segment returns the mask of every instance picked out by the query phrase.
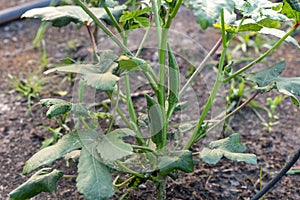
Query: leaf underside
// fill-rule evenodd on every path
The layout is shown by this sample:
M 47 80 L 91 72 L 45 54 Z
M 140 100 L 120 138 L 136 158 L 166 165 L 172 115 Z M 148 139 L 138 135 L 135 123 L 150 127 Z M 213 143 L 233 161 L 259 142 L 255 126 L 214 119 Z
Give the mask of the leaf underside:
M 63 172 L 59 171 L 55 169 L 48 168 L 44 168 L 38 171 L 33 175 L 24 183 L 10 193 L 10 199 L 13 200 L 21 200 L 28 199 L 42 192 L 48 192 L 54 194 L 56 190 L 56 184 L 59 179 L 63 176 Z
M 80 140 L 77 134 L 77 132 L 73 132 L 68 134 L 64 136 L 55 144 L 51 146 L 45 148 L 41 150 L 35 154 L 26 162 L 24 167 L 23 170 L 23 174 L 27 174 L 31 172 L 41 166 L 47 166 L 51 164 L 56 160 L 64 156 L 68 153 L 74 150 L 81 148 L 81 145 Z

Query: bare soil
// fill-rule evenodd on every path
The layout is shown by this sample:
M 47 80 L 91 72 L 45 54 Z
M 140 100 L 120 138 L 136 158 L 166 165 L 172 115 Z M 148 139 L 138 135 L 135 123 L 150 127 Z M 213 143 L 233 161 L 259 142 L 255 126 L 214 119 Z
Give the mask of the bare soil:
M 28 179 L 29 176 L 22 175 L 22 169 L 24 164 L 40 147 L 43 140 L 51 136 L 50 132 L 40 126 L 50 126 L 55 128 L 56 124 L 45 117 L 45 111 L 37 103 L 39 99 L 35 99 L 31 111 L 27 113 L 28 107 L 26 98 L 19 96 L 12 85 L 12 81 L 8 78 L 8 74 L 21 78 L 36 75 L 41 79 L 45 79 L 46 84 L 41 91 L 40 98 L 55 96 L 59 97 L 57 90 L 67 91 L 69 93 L 62 97 L 68 99 L 72 98 L 72 86 L 65 83 L 58 89 L 57 84 L 63 81 L 64 75 L 55 76 L 48 80 L 40 71 L 46 70 L 41 65 L 41 47 L 33 48 L 32 42 L 39 26 L 39 21 L 33 20 L 19 20 L 0 26 L 0 77 L 2 81 L 0 88 L 0 188 L 0 199 L 9 199 L 8 193 Z M 280 123 L 270 132 L 263 130 L 263 125 L 251 108 L 242 109 L 231 121 L 231 126 L 234 132 L 240 133 L 242 142 L 248 147 L 247 151 L 256 154 L 258 158 L 258 165 L 254 166 L 243 163 L 238 163 L 225 159 L 215 165 L 211 165 L 200 162 L 195 168 L 195 172 L 188 174 L 181 174 L 177 180 L 168 179 L 168 186 L 167 193 L 168 199 L 225 199 L 250 199 L 260 188 L 260 172 L 262 168 L 262 186 L 266 185 L 286 163 L 291 155 L 299 148 L 300 119 L 299 110 L 289 99 L 285 99 L 280 105 L 276 113 L 280 115 Z M 63 28 L 48 28 L 45 37 L 49 68 L 61 59 L 67 56 L 77 59 L 84 59 L 91 50 L 87 32 L 82 27 L 79 32 L 74 24 Z M 172 29 L 184 34 L 198 43 L 207 50 L 211 48 L 220 36 L 217 30 L 211 29 L 204 32 L 194 23 L 195 19 L 189 11 L 182 9 Z M 285 199 L 295 200 L 300 199 L 300 175 L 286 175 L 263 199 Z M 300 76 L 299 66 L 300 62 L 299 51 L 287 44 L 283 44 L 268 60 L 269 63 L 274 63 L 282 58 L 286 59 L 287 65 L 284 75 L 289 77 Z M 75 190 L 76 179 L 65 179 L 58 182 L 58 188 L 55 195 L 41 194 L 34 198 L 38 200 L 55 199 L 59 200 L 74 199 L 84 199 L 84 197 Z M 155 185 L 147 182 L 145 186 L 129 192 L 128 199 L 155 199 Z M 198 95 L 200 107 L 206 101 L 207 91 L 203 93 L 200 79 L 192 86 Z M 76 174 L 76 165 L 72 163 L 69 168 L 65 166 L 65 161 L 59 161 L 55 163 L 55 167 L 62 170 L 67 174 Z M 183 45 L 185 41 L 180 39 L 173 39 L 172 44 L 179 54 L 183 54 L 180 48 L 190 49 L 189 44 Z M 220 138 L 220 133 L 215 132 L 205 140 L 194 146 L 192 150 L 201 150 L 211 138 L 215 139 Z M 266 106 L 266 96 L 275 97 L 278 93 L 272 92 L 267 95 L 259 95 L 256 100 Z M 155 62 L 157 56 L 150 51 L 144 55 L 149 62 Z M 1 10 L 12 5 L 5 4 L 1 1 Z M 116 193 L 112 199 L 117 199 L 122 191 Z M 210 83 L 210 77 L 205 77 L 208 87 Z M 103 34 L 99 33 L 100 42 L 103 41 Z M 143 103 L 136 105 L 137 109 L 143 107 Z M 266 118 L 266 114 L 260 110 L 261 115 Z M 296 34 L 295 38 L 299 41 L 300 37 Z M 183 66 L 183 71 L 189 71 Z M 256 68 L 264 67 L 260 65 Z

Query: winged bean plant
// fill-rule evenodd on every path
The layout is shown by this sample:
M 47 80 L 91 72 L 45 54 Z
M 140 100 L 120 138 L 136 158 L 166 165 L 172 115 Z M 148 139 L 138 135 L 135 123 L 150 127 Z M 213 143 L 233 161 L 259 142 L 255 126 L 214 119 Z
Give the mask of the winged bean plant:
M 211 164 L 215 164 L 223 157 L 239 162 L 245 162 L 249 164 L 258 164 L 255 154 L 245 153 L 247 147 L 240 142 L 240 136 L 237 132 L 225 138 L 212 142 L 199 152 L 193 150 L 193 146 L 217 127 L 261 93 L 276 90 L 290 97 L 295 105 L 299 106 L 300 84 L 300 77 L 280 77 L 287 64 L 281 60 L 276 64 L 260 71 L 249 73 L 249 69 L 261 62 L 285 41 L 293 44 L 299 49 L 298 43 L 290 36 L 300 23 L 299 1 L 285 1 L 277 4 L 266 0 L 221 0 L 217 1 L 195 0 L 161 0 L 141 1 L 131 0 L 120 6 L 115 0 L 82 1 L 75 0 L 73 5 L 33 9 L 25 13 L 23 17 L 36 18 L 49 23 L 58 28 L 73 23 L 87 28 L 93 49 L 92 62 L 84 63 L 71 60 L 68 65 L 49 69 L 46 74 L 61 72 L 81 74 L 81 79 L 75 94 L 77 101 L 73 101 L 51 98 L 41 100 L 40 104 L 48 109 L 46 115 L 50 118 L 72 112 L 75 125 L 70 132 L 66 134 L 53 145 L 41 149 L 25 163 L 23 174 L 28 174 L 38 170 L 24 183 L 10 193 L 10 199 L 28 199 L 42 192 L 55 193 L 58 179 L 66 177 L 63 171 L 48 167 L 54 162 L 65 157 L 78 160 L 78 172 L 75 176 L 77 189 L 89 200 L 107 199 L 113 196 L 115 190 L 122 187 L 128 188 L 137 187 L 146 181 L 153 181 L 157 186 L 156 195 L 158 199 L 166 199 L 166 177 L 176 178 L 176 174 L 180 171 L 187 173 L 193 172 L 197 160 Z M 178 60 L 168 36 L 180 8 L 183 4 L 194 13 L 197 22 L 204 30 L 212 26 L 220 30 L 220 39 L 182 86 L 181 65 L 179 68 Z M 183 98 L 189 87 L 199 75 L 207 61 L 220 46 L 222 50 L 218 62 L 216 79 L 196 122 L 174 121 L 172 117 L 188 107 Z M 241 68 L 236 68 L 234 61 L 230 66 L 225 66 L 227 51 L 236 37 L 248 31 L 255 33 L 272 35 L 278 38 L 276 43 L 266 51 Z M 207 119 L 220 88 L 236 77 L 254 83 L 252 95 L 238 107 L 216 120 Z M 131 85 L 137 73 L 142 73 L 151 90 L 142 96 L 146 103 L 144 112 L 139 114 L 132 96 Z M 140 56 L 145 41 L 151 26 L 155 28 L 157 44 L 158 69 Z M 103 51 L 98 50 L 95 36 L 91 31 L 92 25 L 104 32 L 120 51 L 109 50 Z M 131 51 L 128 45 L 128 38 L 135 29 L 144 29 L 145 35 L 136 52 Z M 90 87 L 107 95 L 108 101 L 87 103 L 84 98 Z M 286 22 L 293 22 L 293 26 L 288 30 L 279 29 L 280 25 Z M 126 109 L 119 107 L 120 102 L 125 102 Z M 95 108 L 91 104 L 107 108 L 100 110 Z M 106 125 L 97 123 L 99 119 L 103 121 Z M 119 120 L 124 126 L 116 125 Z M 183 126 L 176 126 L 179 122 Z

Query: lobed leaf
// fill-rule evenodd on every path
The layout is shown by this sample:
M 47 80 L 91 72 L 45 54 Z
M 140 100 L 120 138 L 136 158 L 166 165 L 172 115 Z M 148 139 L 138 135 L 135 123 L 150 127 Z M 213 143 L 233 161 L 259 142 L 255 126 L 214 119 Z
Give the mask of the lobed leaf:
M 158 157 L 158 168 L 159 170 L 162 175 L 166 175 L 171 172 L 175 170 L 180 170 L 187 173 L 195 171 L 194 170 L 194 166 L 192 156 L 192 152 L 187 150 L 184 150 L 180 151 L 174 151 L 170 152 L 166 155 L 167 154 Z
M 64 136 L 55 144 L 51 146 L 45 148 L 39 151 L 35 154 L 26 162 L 24 167 L 23 170 L 23 174 L 27 174 L 31 172 L 41 166 L 47 166 L 51 164 L 56 160 L 64 156 L 68 153 L 74 150 L 81 148 L 81 144 L 77 132 L 73 132 Z
M 91 155 L 90 151 L 83 147 L 81 151 L 79 160 L 78 169 L 78 175 L 76 179 L 78 191 L 83 194 L 87 200 L 104 200 L 110 198 L 113 194 L 114 188 L 112 182 L 112 178 L 106 166 L 93 156 L 93 152 Z
M 253 154 L 247 154 L 242 152 L 246 151 L 246 146 L 240 143 L 240 135 L 236 133 L 235 133 L 233 134 L 227 138 L 219 140 L 212 142 L 209 144 L 209 148 L 204 148 L 200 153 L 200 158 L 205 162 L 211 164 L 216 164 L 223 156 L 231 160 L 241 162 L 239 161 L 243 161 L 249 164 L 257 164 L 257 159 L 255 155 Z
M 133 149 L 130 144 L 126 143 L 122 140 L 123 137 L 130 136 L 135 136 L 135 134 L 132 130 L 123 128 L 125 129 L 116 129 L 105 135 L 100 136 L 100 140 L 96 148 L 98 153 L 100 154 L 101 160 L 102 158 L 104 162 L 112 163 L 117 160 L 122 158 L 133 154 Z
M 53 68 L 45 72 L 46 74 L 51 73 L 57 71 L 61 72 L 65 72 L 78 73 L 83 75 L 83 80 L 86 81 L 87 85 L 88 85 L 97 89 L 103 90 L 106 91 L 112 91 L 114 86 L 120 78 L 112 73 L 112 69 L 108 69 L 111 71 L 103 72 L 99 72 L 99 69 L 96 68 L 100 66 L 99 65 L 89 64 L 73 64 L 66 66 Z M 114 64 L 113 68 L 117 66 L 115 65 Z
M 10 193 L 10 200 L 20 200 L 29 199 L 34 196 L 42 192 L 48 192 L 54 194 L 56 191 L 56 185 L 58 180 L 63 176 L 63 172 L 55 169 L 48 168 L 44 168 L 38 171 L 33 175 L 24 183 Z
M 41 20 L 41 21 L 45 21 L 52 22 L 52 25 L 56 27 L 62 27 L 67 25 L 72 22 L 78 24 L 82 25 L 83 24 L 89 24 L 93 21 L 89 16 L 80 6 L 70 5 L 66 6 L 64 6 L 52 7 L 53 6 L 32 9 L 24 13 L 21 17 L 24 18 L 37 18 Z M 102 19 L 100 18 L 106 19 L 107 17 L 104 8 L 97 8 L 93 7 L 95 8 L 90 8 L 92 12 L 96 15 L 97 18 Z M 125 7 L 123 6 L 117 6 L 111 11 L 114 13 L 118 13 L 117 11 L 121 10 L 121 11 L 125 9 Z

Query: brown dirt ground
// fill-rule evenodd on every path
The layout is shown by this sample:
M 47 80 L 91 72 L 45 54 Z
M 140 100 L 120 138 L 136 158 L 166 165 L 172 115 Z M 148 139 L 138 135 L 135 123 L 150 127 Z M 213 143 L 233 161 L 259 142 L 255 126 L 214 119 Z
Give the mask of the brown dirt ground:
M 235 132 L 240 132 L 242 141 L 248 146 L 248 152 L 255 153 L 258 158 L 258 166 L 253 166 L 242 163 L 237 163 L 224 159 L 216 165 L 211 165 L 200 162 L 195 168 L 195 172 L 188 174 L 181 174 L 176 181 L 168 180 L 167 199 L 250 199 L 260 188 L 259 179 L 260 167 L 263 171 L 262 185 L 266 185 L 274 176 L 273 172 L 277 172 L 287 161 L 290 155 L 298 149 L 300 127 L 299 108 L 295 107 L 288 99 L 281 103 L 277 111 L 280 115 L 280 123 L 270 132 L 264 131 L 260 121 L 250 108 L 245 108 L 236 115 L 232 121 L 231 125 Z M 8 193 L 25 181 L 28 177 L 22 175 L 22 168 L 26 160 L 36 152 L 44 139 L 51 136 L 49 132 L 39 127 L 43 126 L 56 126 L 53 122 L 45 117 L 45 110 L 36 105 L 32 107 L 32 111 L 26 114 L 28 108 L 26 99 L 19 96 L 12 86 L 8 74 L 19 77 L 34 73 L 39 74 L 41 49 L 32 47 L 33 38 L 39 26 L 39 22 L 35 20 L 18 20 L 0 27 L 0 56 L 1 60 L 0 75 L 2 82 L 0 86 L 0 157 L 0 199 L 8 199 Z M 74 24 L 61 29 L 48 28 L 45 39 L 47 47 L 48 63 L 55 63 L 66 56 L 75 57 L 79 59 L 89 53 L 89 44 L 86 29 L 76 30 Z M 182 11 L 173 29 L 184 33 L 198 42 L 206 49 L 210 49 L 220 35 L 211 29 L 205 32 L 195 25 L 193 16 L 188 11 Z M 300 186 L 299 175 L 286 175 L 263 199 L 285 199 L 295 200 L 300 199 Z M 288 68 L 284 71 L 285 76 L 300 76 L 298 68 L 300 64 L 299 52 L 289 45 L 285 44 L 273 54 L 268 61 L 272 63 L 280 57 L 286 59 Z M 75 179 L 59 180 L 57 193 L 53 196 L 46 194 L 42 194 L 34 198 L 39 200 L 50 199 L 85 199 L 75 189 Z M 141 188 L 130 192 L 128 199 L 154 199 L 155 185 L 146 182 L 146 188 Z M 41 93 L 41 98 L 57 95 L 55 85 L 62 80 L 63 74 L 50 80 L 46 80 L 46 84 Z M 63 170 L 68 174 L 76 174 L 76 166 L 65 167 L 64 161 L 55 162 L 55 167 Z M 65 84 L 61 89 L 70 92 L 63 98 L 70 99 L 72 91 L 69 85 Z M 266 104 L 266 95 L 259 95 L 257 101 Z M 197 151 L 203 147 L 201 143 L 192 148 Z M 193 86 L 196 90 L 202 87 L 197 81 Z M 267 95 L 274 97 L 278 94 L 273 92 Z M 10 6 L 1 3 L 1 9 Z M 115 199 L 121 194 L 116 192 Z M 153 59 L 152 53 L 148 59 Z M 260 112 L 265 118 L 265 112 Z M 182 41 L 177 41 L 179 46 Z M 300 37 L 296 36 L 299 42 Z

